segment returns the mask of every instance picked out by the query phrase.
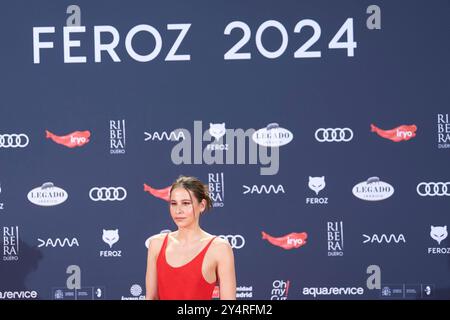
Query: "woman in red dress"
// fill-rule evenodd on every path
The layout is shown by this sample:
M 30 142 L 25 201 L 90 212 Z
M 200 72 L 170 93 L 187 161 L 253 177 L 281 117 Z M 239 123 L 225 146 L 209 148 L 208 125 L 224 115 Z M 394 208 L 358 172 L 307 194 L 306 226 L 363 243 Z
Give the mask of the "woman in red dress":
M 208 192 L 208 188 L 198 178 L 181 176 L 172 185 L 170 191 L 170 214 L 178 229 L 177 231 L 164 234 L 157 234 L 150 238 L 148 250 L 146 278 L 146 299 L 152 300 L 156 299 L 167 300 L 211 300 L 214 288 L 218 283 L 220 299 L 225 300 L 236 300 L 236 282 L 233 251 L 229 243 L 225 240 L 210 234 L 200 228 L 199 221 L 201 214 L 212 207 L 212 202 Z

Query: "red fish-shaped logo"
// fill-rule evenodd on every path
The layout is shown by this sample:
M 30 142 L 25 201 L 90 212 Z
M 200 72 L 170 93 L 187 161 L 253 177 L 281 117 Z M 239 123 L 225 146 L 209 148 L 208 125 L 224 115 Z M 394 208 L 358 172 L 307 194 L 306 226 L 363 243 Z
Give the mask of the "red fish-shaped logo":
M 170 192 L 171 186 L 167 187 L 163 189 L 155 189 L 144 183 L 144 191 L 147 192 L 148 192 L 154 196 L 163 200 L 167 202 L 169 202 L 170 196 Z
M 406 141 L 407 141 L 415 137 L 416 135 L 417 126 L 415 125 L 402 125 L 393 129 L 389 130 L 383 130 L 377 127 L 373 124 L 371 124 L 371 132 L 375 132 L 380 136 L 384 138 L 389 139 L 395 142 Z
M 91 140 L 89 140 L 90 134 L 91 136 L 90 131 L 76 131 L 71 133 L 64 136 L 59 136 L 54 134 L 47 130 L 46 131 L 46 138 L 53 140 L 54 142 L 65 146 L 70 148 L 79 147 L 80 147 L 86 144 Z
M 295 248 L 298 248 L 306 244 L 307 234 L 306 232 L 298 233 L 291 233 L 287 235 L 280 237 L 273 237 L 268 234 L 264 232 L 262 232 L 262 239 L 265 239 L 272 244 L 280 247 L 287 250 Z

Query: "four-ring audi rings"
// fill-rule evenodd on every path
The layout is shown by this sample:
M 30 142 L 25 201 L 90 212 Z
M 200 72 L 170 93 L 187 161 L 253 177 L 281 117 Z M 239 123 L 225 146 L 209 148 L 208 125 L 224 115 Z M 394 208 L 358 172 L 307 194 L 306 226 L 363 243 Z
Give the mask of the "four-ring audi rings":
M 347 142 L 353 139 L 353 131 L 349 128 L 320 128 L 315 131 L 315 137 L 317 141 L 322 142 Z
M 422 182 L 418 184 L 416 189 L 418 194 L 421 196 L 450 196 L 450 182 Z
M 125 188 L 121 187 L 95 187 L 90 190 L 89 195 L 90 199 L 94 201 L 121 201 L 125 199 L 127 195 L 127 192 Z
M 235 249 L 241 249 L 245 244 L 245 240 L 243 236 L 241 235 L 220 235 L 219 237 L 228 241 L 228 242 L 234 250 Z
M 22 148 L 26 147 L 29 143 L 29 139 L 27 135 L 25 134 L 0 134 L 0 148 Z

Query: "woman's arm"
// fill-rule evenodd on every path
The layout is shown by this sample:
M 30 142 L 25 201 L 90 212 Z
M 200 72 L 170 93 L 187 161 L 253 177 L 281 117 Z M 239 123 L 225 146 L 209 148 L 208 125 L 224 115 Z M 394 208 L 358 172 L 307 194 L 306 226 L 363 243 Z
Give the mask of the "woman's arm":
M 227 241 L 223 241 L 225 242 L 219 244 L 218 257 L 218 275 L 220 291 L 220 300 L 236 300 L 236 277 L 235 272 L 234 257 L 232 249 L 230 245 Z
M 146 281 L 146 300 L 159 300 L 158 294 L 157 285 L 157 271 L 156 266 L 157 256 L 155 248 L 155 239 L 150 239 L 147 257 Z

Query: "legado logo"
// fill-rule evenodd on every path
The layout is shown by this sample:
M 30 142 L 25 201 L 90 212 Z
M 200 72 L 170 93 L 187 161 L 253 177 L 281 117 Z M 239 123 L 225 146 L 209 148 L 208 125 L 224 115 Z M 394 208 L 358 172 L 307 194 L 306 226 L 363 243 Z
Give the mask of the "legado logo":
M 48 182 L 39 187 L 35 188 L 30 191 L 27 196 L 29 201 L 36 205 L 43 206 L 55 206 L 60 204 L 66 201 L 68 197 L 68 195 L 66 191 L 60 188 L 55 186 L 52 182 Z
M 386 199 L 392 196 L 394 192 L 394 188 L 389 184 L 385 182 L 380 181 L 379 177 L 372 177 L 365 181 L 360 183 L 354 186 L 352 191 L 355 196 L 360 199 L 368 201 L 377 201 Z
M 276 123 L 269 123 L 266 128 L 259 129 L 253 134 L 252 138 L 254 142 L 260 145 L 267 147 L 277 147 L 285 145 L 292 141 L 293 135 L 289 130 L 282 128 Z
M 89 141 L 90 134 L 91 136 L 90 131 L 76 131 L 71 133 L 64 136 L 59 136 L 54 134 L 47 130 L 46 131 L 46 138 L 49 139 L 53 140 L 55 143 L 63 145 L 70 148 L 81 147 L 88 143 L 90 140 Z

